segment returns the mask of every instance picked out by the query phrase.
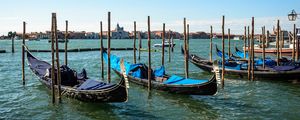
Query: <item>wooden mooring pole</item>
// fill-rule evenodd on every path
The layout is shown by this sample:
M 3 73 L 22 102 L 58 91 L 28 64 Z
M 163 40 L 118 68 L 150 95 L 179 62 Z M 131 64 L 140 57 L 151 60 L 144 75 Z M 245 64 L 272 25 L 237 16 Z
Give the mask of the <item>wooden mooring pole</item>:
M 223 89 L 224 87 L 224 81 L 225 67 L 225 58 L 224 51 L 225 53 L 224 49 L 225 45 L 225 41 L 224 36 L 225 38 L 224 33 L 224 26 L 225 22 L 224 24 L 225 20 L 225 16 L 222 16 L 222 74 L 221 85 Z
M 134 21 L 134 37 L 133 41 L 134 39 L 133 48 L 133 62 L 135 65 L 136 61 L 136 21 Z
M 104 50 L 103 45 L 103 31 L 102 27 L 103 29 L 102 25 L 102 21 L 100 21 L 100 46 L 101 60 L 101 80 L 104 80 L 104 65 L 103 52 L 103 48 Z
M 299 41 L 297 37 L 297 30 L 294 35 L 295 42 L 296 46 L 296 53 L 295 57 L 297 58 L 295 58 L 297 62 L 299 58 Z
M 247 37 L 248 47 L 248 57 L 251 57 L 249 56 L 250 50 L 250 46 L 251 48 L 250 41 L 250 29 L 248 25 L 247 29 L 247 33 L 248 33 Z
M 151 38 L 150 23 L 150 16 L 148 16 L 148 22 L 147 20 L 148 30 L 148 91 L 152 90 L 151 89 Z
M 212 62 L 212 46 L 213 48 L 212 44 L 213 32 L 213 28 L 214 27 L 210 26 L 210 53 L 209 54 L 210 58 L 210 62 Z
M 248 70 L 248 80 L 251 80 L 251 62 L 252 52 L 251 48 L 251 44 L 250 40 L 251 42 L 250 37 L 250 30 L 248 25 L 247 29 L 248 33 L 247 41 L 248 39 L 248 68 L 247 66 Z
M 277 66 L 279 66 L 279 39 L 280 31 L 279 26 L 280 28 L 279 24 L 279 20 L 277 20 L 277 28 L 276 41 L 276 45 L 277 59 Z
M 185 78 L 188 78 L 188 62 L 187 57 L 188 59 L 187 46 L 187 33 L 186 29 L 187 29 L 186 23 L 186 19 L 185 17 L 183 23 L 184 21 L 183 25 L 184 23 L 184 52 L 185 50 L 184 54 L 185 54 L 184 58 L 185 72 Z
M 14 46 L 14 39 L 16 34 L 14 33 L 16 32 L 12 32 L 11 36 L 12 46 L 12 53 L 16 52 L 15 51 Z
M 230 38 L 230 29 L 228 29 L 228 56 L 231 57 L 231 52 L 230 49 L 231 51 Z
M 165 48 L 164 50 L 165 41 L 164 43 L 165 39 L 165 23 L 163 23 L 163 27 L 162 40 L 162 52 L 161 65 L 164 66 L 164 56 Z
M 244 49 L 243 47 L 244 53 L 244 59 L 246 59 L 246 46 L 247 42 L 246 44 L 247 40 L 246 37 L 247 39 L 246 29 L 246 25 L 244 28 Z
M 107 79 L 109 84 L 111 81 L 111 67 L 110 52 L 111 52 L 110 47 L 110 41 L 111 43 L 110 39 L 111 31 L 110 32 L 111 18 L 111 14 L 112 13 L 108 12 L 108 29 L 107 40 L 108 38 L 107 47 L 108 60 L 107 75 Z
M 65 39 L 65 65 L 68 65 L 68 22 L 66 19 L 66 26 Z
M 293 29 L 293 34 L 292 45 L 293 43 L 292 52 L 292 60 L 295 61 L 295 46 L 296 38 L 295 40 L 296 36 L 296 24 L 294 24 Z
M 171 33 L 171 51 L 174 52 L 174 38 L 173 40 L 175 32 L 174 35 L 172 31 Z
M 25 85 L 25 40 L 26 28 L 26 24 L 24 20 L 23 25 L 23 29 L 22 40 L 23 38 L 22 43 L 22 84 Z
M 169 30 L 168 37 L 168 45 L 169 43 L 168 52 L 168 61 L 171 62 L 171 40 L 170 42 L 171 38 L 171 30 Z
M 265 44 L 266 38 L 265 29 L 265 25 L 263 28 L 263 32 L 262 45 L 263 50 L 262 54 L 263 62 L 263 69 L 265 69 Z
M 55 73 L 54 75 L 55 69 L 54 63 L 55 64 L 54 60 L 55 62 L 54 58 L 55 60 L 54 55 L 54 42 L 55 36 L 54 32 L 55 26 L 54 27 L 55 23 L 56 13 L 52 13 L 52 19 L 51 34 L 51 48 L 52 60 L 51 73 L 51 77 L 52 83 L 51 81 L 52 96 L 52 103 L 55 103 L 55 85 L 54 87 L 55 83 Z
M 282 40 L 281 53 L 283 48 L 284 48 L 285 44 L 284 41 L 285 43 L 284 32 L 282 30 Z M 282 52 L 282 54 L 283 54 L 283 53 Z
M 171 32 L 171 51 L 174 52 L 174 36 L 176 36 L 176 33 Z
M 189 55 L 189 34 L 190 36 L 189 31 L 189 24 L 187 24 L 186 28 L 187 26 L 187 32 L 186 33 L 187 37 L 186 42 L 187 43 L 186 46 L 186 61 L 185 59 L 186 63 L 186 65 L 187 71 L 186 69 L 187 75 L 187 79 L 189 76 L 189 63 L 188 65 L 189 61 L 188 63 Z
M 140 60 L 141 51 L 142 45 L 141 41 L 142 43 L 141 38 L 141 34 L 139 30 L 138 35 L 139 42 L 139 46 L 138 53 L 139 51 L 138 56 L 138 60 Z
M 255 64 L 254 59 L 254 55 L 255 57 L 254 53 L 255 55 L 254 48 L 254 17 L 252 17 L 252 30 L 251 34 L 252 46 L 251 44 L 252 51 L 251 49 L 252 53 L 252 57 L 250 58 L 252 58 L 251 63 L 252 61 L 251 68 L 252 66 L 251 71 L 252 69 L 251 76 L 252 74 L 251 80 L 253 81 L 255 76 L 254 75 L 254 62 Z
M 68 48 L 67 43 L 68 45 L 68 21 L 67 20 L 65 21 L 66 25 L 65 38 L 65 57 L 64 61 L 65 65 L 69 65 L 67 64 L 68 60 L 68 56 L 67 52 Z
M 59 49 L 58 42 L 57 27 L 57 19 L 55 15 L 55 27 L 54 31 L 55 37 L 55 41 L 56 51 L 55 49 L 56 55 L 56 68 L 57 74 L 56 79 L 57 77 L 56 81 L 58 92 L 57 90 L 58 94 L 58 101 L 61 102 L 61 84 L 60 86 L 61 82 L 60 68 L 59 55 Z
M 270 35 L 269 37 L 270 33 L 268 29 L 267 31 L 266 40 L 266 45 L 268 40 L 269 42 Z

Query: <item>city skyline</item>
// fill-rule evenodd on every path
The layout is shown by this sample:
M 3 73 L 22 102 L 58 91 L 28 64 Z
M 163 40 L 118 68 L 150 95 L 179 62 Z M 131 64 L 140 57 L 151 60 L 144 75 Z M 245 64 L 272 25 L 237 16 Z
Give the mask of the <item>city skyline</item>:
M 99 22 L 103 20 L 103 29 L 107 31 L 107 12 L 110 11 L 112 20 L 111 27 L 114 28 L 117 23 L 124 27 L 126 31 L 133 31 L 133 21 L 137 21 L 137 30 L 145 31 L 147 28 L 147 15 L 151 16 L 151 30 L 153 31 L 162 29 L 162 24 L 166 23 L 166 30 L 170 29 L 179 32 L 183 32 L 183 18 L 186 17 L 187 21 L 190 25 L 190 31 L 193 32 L 201 31 L 208 32 L 211 24 L 214 28 L 214 32 L 221 32 L 221 21 L 222 15 L 225 15 L 225 32 L 229 27 L 233 34 L 243 34 L 243 26 L 250 25 L 252 16 L 255 17 L 255 31 L 256 33 L 260 32 L 262 26 L 265 25 L 268 30 L 271 30 L 276 24 L 277 19 L 279 19 L 283 29 L 290 30 L 293 23 L 299 23 L 298 21 L 294 22 L 288 21 L 287 14 L 293 9 L 300 12 L 300 9 L 296 9 L 300 2 L 295 0 L 289 0 L 285 1 L 275 0 L 270 3 L 270 1 L 262 1 L 256 2 L 259 0 L 249 1 L 240 1 L 236 0 L 224 1 L 219 0 L 205 1 L 201 1 L 193 0 L 189 1 L 169 0 L 161 1 L 157 0 L 149 1 L 140 1 L 134 0 L 114 2 L 104 1 L 86 1 L 83 3 L 78 1 L 64 0 L 66 1 L 50 0 L 41 1 L 35 0 L 31 0 L 25 1 L 19 0 L 3 1 L 2 13 L 0 16 L 0 35 L 7 35 L 8 31 L 22 32 L 22 22 L 26 20 L 27 26 L 27 32 L 45 31 L 50 30 L 51 16 L 51 12 L 57 12 L 58 21 L 58 29 L 64 30 L 65 24 L 65 20 L 69 20 L 69 30 L 78 31 L 82 31 L 99 32 Z M 252 5 L 256 9 L 249 9 Z

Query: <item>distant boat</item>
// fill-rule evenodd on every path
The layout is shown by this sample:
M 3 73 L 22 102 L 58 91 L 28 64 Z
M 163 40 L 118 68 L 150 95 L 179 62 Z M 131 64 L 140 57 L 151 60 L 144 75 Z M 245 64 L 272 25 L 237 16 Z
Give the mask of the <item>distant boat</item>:
M 33 38 L 28 38 L 28 41 L 39 41 L 41 40 L 35 37 L 31 37 Z
M 173 41 L 173 37 L 170 43 L 168 41 L 164 41 L 164 46 L 165 47 L 174 47 L 176 45 Z M 162 47 L 163 45 L 161 44 L 155 44 L 152 46 L 157 47 Z
M 174 43 L 170 43 L 165 41 L 164 46 L 165 47 L 172 47 L 173 44 L 173 48 L 176 44 Z M 155 44 L 152 46 L 157 47 L 162 47 L 164 45 L 160 44 Z
M 287 42 L 285 42 L 284 45 L 285 46 L 281 49 L 279 49 L 279 53 L 280 51 L 284 54 L 292 54 L 293 48 L 293 44 L 291 44 Z M 265 48 L 265 53 L 271 53 L 276 54 L 277 52 L 277 48 L 274 46 L 276 46 L 276 42 L 270 42 L 269 45 L 271 45 L 271 46 Z M 254 45 L 254 52 L 257 53 L 261 53 L 263 52 L 263 48 L 261 46 L 263 45 Z M 246 47 L 246 51 L 248 51 L 248 47 Z M 245 49 L 244 46 L 243 49 Z M 273 47 L 271 47 L 272 45 Z
M 234 35 L 233 40 L 241 40 L 241 37 L 239 36 L 235 36 Z
M 64 39 L 58 39 L 59 44 L 60 43 L 64 43 L 65 41 Z M 51 40 L 51 39 L 49 39 L 48 41 L 50 44 Z M 67 40 L 68 43 L 70 41 L 68 40 Z M 55 41 L 54 40 L 54 42 L 55 42 Z
M 214 39 L 218 39 L 219 38 L 215 35 L 214 34 L 212 38 Z

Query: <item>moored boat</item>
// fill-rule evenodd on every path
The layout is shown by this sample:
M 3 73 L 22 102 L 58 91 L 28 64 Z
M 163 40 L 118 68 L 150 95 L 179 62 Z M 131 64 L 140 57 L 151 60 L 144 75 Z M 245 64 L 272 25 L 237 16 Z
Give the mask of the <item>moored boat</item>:
M 90 79 L 88 78 L 85 70 L 84 70 L 80 73 L 76 74 L 78 73 L 76 71 L 71 69 L 66 66 L 61 66 L 61 92 L 62 95 L 82 101 L 87 102 L 126 102 L 128 98 L 128 91 L 126 87 L 125 81 L 123 77 L 121 77 L 121 80 L 116 84 L 112 84 L 99 81 Z M 28 64 L 33 73 L 38 77 L 39 77 L 40 82 L 44 84 L 47 88 L 51 89 L 52 82 L 51 77 L 51 73 L 50 73 L 52 65 L 47 62 L 42 60 L 38 59 L 32 55 L 26 47 L 27 56 Z M 55 84 L 55 85 L 57 89 L 57 85 Z
M 166 41 L 165 40 L 164 45 L 164 47 L 173 47 L 177 44 L 173 43 L 170 43 Z M 163 44 L 155 44 L 152 46 L 157 47 L 162 47 L 163 45 Z
M 174 75 L 170 76 L 165 74 L 164 68 L 163 66 L 159 69 L 154 71 L 152 76 L 151 79 L 152 88 L 155 89 L 172 93 L 191 95 L 212 95 L 216 94 L 217 90 L 217 84 L 216 79 L 214 74 L 210 79 L 197 80 L 199 79 L 192 79 L 188 78 L 188 79 L 178 76 Z M 148 86 L 148 77 L 147 66 L 144 64 L 131 64 L 127 62 L 125 62 L 126 69 L 126 73 L 128 77 L 128 80 L 136 84 L 143 86 Z M 111 64 L 112 68 L 118 75 L 122 76 L 122 74 L 119 67 L 120 62 L 120 58 L 114 55 L 111 55 Z M 103 51 L 104 58 L 107 62 L 107 53 Z
M 256 79 L 260 79 L 267 80 L 265 79 L 272 80 L 299 80 L 300 78 L 300 67 L 296 65 L 284 65 L 282 66 L 273 66 L 267 67 L 264 69 L 260 66 L 255 66 L 254 74 L 255 78 Z M 246 78 L 248 75 L 247 65 L 245 63 L 243 64 L 234 64 L 226 65 L 225 63 L 225 75 L 236 75 L 242 78 Z M 198 56 L 194 54 L 190 54 L 189 57 L 189 61 L 201 69 L 209 72 L 213 72 L 214 70 L 213 61 L 210 61 L 204 58 Z M 219 67 L 221 66 L 220 62 L 219 64 L 218 62 Z M 219 69 L 221 74 L 222 69 Z

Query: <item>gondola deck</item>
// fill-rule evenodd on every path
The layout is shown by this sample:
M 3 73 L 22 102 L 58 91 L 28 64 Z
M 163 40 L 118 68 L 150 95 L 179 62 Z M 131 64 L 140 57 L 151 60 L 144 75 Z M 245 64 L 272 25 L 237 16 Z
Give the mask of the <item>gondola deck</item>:
M 89 102 L 123 102 L 127 101 L 128 96 L 128 92 L 126 86 L 124 78 L 122 77 L 118 84 L 110 84 L 98 81 L 88 79 L 81 76 L 83 74 L 77 74 L 78 79 L 77 80 L 79 84 L 73 86 L 61 85 L 61 87 L 62 95 L 82 101 Z M 39 81 L 43 83 L 47 88 L 51 89 L 51 86 L 52 82 L 51 78 L 46 75 L 47 71 L 51 68 L 50 64 L 44 61 L 40 60 L 36 58 L 30 53 L 28 49 L 26 49 L 27 55 L 28 65 L 35 75 L 39 77 Z M 80 89 L 81 86 L 85 84 L 85 82 L 90 82 L 88 81 L 93 81 L 98 86 L 89 86 L 92 88 L 86 89 Z
M 254 73 L 255 79 L 260 79 L 266 80 L 264 79 L 271 80 L 299 80 L 300 78 L 300 69 L 293 70 L 289 71 L 276 71 L 270 68 L 262 69 L 263 68 L 258 68 L 258 70 L 255 70 Z M 211 72 L 213 71 L 213 63 L 208 60 L 204 58 L 202 58 L 194 54 L 190 54 L 189 57 L 189 61 L 193 64 L 202 69 L 206 71 Z M 226 75 L 235 75 L 239 76 L 243 78 L 247 78 L 248 74 L 248 72 L 249 71 L 245 70 L 226 69 L 225 70 Z M 222 71 L 221 68 L 220 71 Z
M 169 78 L 171 76 L 166 75 L 163 77 L 155 77 L 151 80 L 152 88 L 155 89 L 168 92 L 171 93 L 181 94 L 194 95 L 212 95 L 216 94 L 217 90 L 217 84 L 216 79 L 214 74 L 209 80 L 207 80 L 204 82 L 196 84 L 167 84 L 163 81 Z M 148 86 L 148 79 L 136 77 L 132 76 L 134 75 L 129 74 L 128 68 L 127 71 L 128 80 L 136 84 L 143 86 Z M 119 69 L 120 68 L 115 68 L 114 66 L 119 66 L 119 59 L 117 56 L 111 55 L 111 64 L 113 64 L 115 65 L 112 65 L 112 69 L 120 76 L 122 76 L 122 74 Z M 105 52 L 103 52 L 105 60 L 107 60 L 107 53 Z M 133 65 L 128 63 L 127 62 L 128 66 Z M 186 79 L 181 79 L 184 80 L 188 80 Z

